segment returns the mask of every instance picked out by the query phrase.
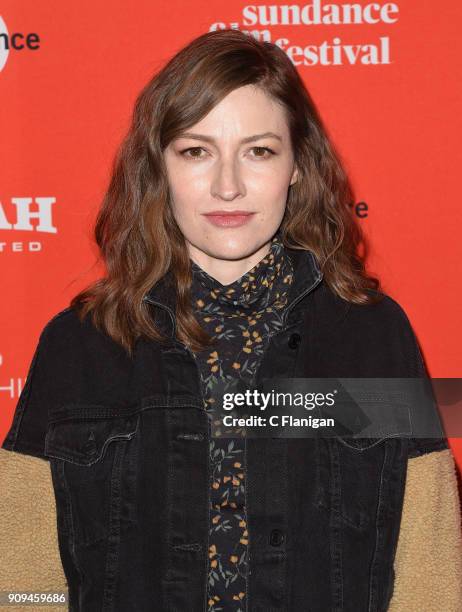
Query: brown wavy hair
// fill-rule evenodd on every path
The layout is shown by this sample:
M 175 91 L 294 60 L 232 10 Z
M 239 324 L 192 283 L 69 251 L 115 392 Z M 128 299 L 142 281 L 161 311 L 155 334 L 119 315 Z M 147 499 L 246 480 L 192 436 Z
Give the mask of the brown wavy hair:
M 95 326 L 104 331 L 132 355 L 136 339 L 141 336 L 162 342 L 166 341 L 154 324 L 150 306 L 142 299 L 148 291 L 171 268 L 175 282 L 177 338 L 195 351 L 210 346 L 211 338 L 194 317 L 190 302 L 191 271 L 186 242 L 172 214 L 163 150 L 178 135 L 198 122 L 229 93 L 239 87 L 251 84 L 260 88 L 285 108 L 296 165 L 299 172 L 297 182 L 289 187 L 285 214 L 280 229 L 283 242 L 287 247 L 311 250 L 317 258 L 326 283 L 340 298 L 359 304 L 373 303 L 381 299 L 378 279 L 367 275 L 365 270 L 366 240 L 352 214 L 353 192 L 339 157 L 330 141 L 312 99 L 292 62 L 278 46 L 233 29 L 225 29 L 200 35 L 180 50 L 142 89 L 135 102 L 131 125 L 114 158 L 111 178 L 94 226 L 94 234 L 99 250 L 98 262 L 103 258 L 107 274 L 76 295 L 69 304 L 76 308 L 81 319 L 90 313 Z

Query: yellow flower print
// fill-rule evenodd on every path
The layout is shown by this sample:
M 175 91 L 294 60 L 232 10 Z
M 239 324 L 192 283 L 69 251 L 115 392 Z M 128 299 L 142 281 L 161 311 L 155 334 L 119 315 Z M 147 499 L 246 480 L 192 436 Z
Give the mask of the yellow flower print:
M 233 595 L 233 599 L 239 601 L 240 601 L 245 597 L 245 593 L 241 592 L 237 595 Z

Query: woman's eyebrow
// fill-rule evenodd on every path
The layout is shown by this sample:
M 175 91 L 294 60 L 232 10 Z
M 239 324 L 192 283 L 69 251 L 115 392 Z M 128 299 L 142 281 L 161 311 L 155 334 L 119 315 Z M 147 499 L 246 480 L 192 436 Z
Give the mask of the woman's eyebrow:
M 282 137 L 274 132 L 264 132 L 266 133 L 257 134 L 243 138 L 240 142 L 245 143 L 251 142 L 265 138 L 275 138 L 282 141 Z M 198 134 L 190 132 L 182 132 L 177 138 L 188 138 L 196 140 L 200 140 L 212 143 L 216 142 L 214 138 L 210 136 Z

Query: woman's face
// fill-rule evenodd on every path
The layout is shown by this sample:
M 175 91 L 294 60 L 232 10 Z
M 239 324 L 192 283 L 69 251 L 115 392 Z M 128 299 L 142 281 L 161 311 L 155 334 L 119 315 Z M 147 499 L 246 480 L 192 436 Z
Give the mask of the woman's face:
M 289 185 L 297 181 L 297 175 L 288 127 L 283 109 L 260 89 L 248 84 L 233 91 L 218 104 L 208 115 L 170 143 L 164 152 L 174 216 L 185 238 L 191 259 L 223 284 L 231 283 L 259 262 L 269 250 L 270 241 L 278 229 L 284 215 Z M 248 213 L 243 217 L 209 216 L 213 212 L 236 212 Z

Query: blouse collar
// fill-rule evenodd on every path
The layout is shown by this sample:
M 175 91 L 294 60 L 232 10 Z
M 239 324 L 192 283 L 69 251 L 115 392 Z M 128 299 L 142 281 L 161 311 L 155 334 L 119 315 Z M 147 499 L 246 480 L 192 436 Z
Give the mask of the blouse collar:
M 288 290 L 293 280 L 293 268 L 291 260 L 282 243 L 277 233 L 271 241 L 268 253 L 248 271 L 232 283 L 225 285 L 210 275 L 195 262 L 191 260 L 192 279 L 191 293 L 193 301 L 193 305 L 196 310 L 207 310 L 213 304 L 220 307 L 222 314 L 229 312 L 238 312 L 242 309 L 244 314 L 249 311 L 262 310 L 271 306 L 281 308 L 286 304 Z

